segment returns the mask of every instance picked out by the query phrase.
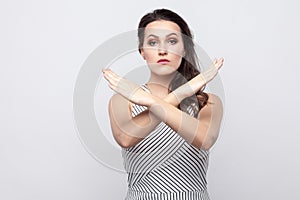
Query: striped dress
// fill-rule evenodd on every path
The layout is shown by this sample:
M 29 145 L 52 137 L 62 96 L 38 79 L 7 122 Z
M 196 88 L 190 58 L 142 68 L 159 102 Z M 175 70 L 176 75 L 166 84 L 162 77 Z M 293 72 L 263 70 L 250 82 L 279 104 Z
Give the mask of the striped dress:
M 209 200 L 209 196 L 207 192 L 206 183 L 206 175 L 208 164 L 208 160 L 209 156 L 208 151 L 200 150 L 194 147 L 186 141 L 172 129 L 164 123 L 162 121 L 149 135 L 135 146 L 128 148 L 122 148 L 122 154 L 124 161 L 124 166 L 128 176 L 128 190 L 125 200 Z M 132 109 L 132 117 L 136 116 L 147 108 L 144 106 L 133 104 Z

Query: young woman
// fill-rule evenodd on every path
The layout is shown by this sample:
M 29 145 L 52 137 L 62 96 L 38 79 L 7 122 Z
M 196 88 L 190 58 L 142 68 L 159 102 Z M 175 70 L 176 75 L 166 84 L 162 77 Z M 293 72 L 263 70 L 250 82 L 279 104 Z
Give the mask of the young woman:
M 119 76 L 109 69 L 103 70 L 104 77 L 108 81 L 109 87 L 117 93 L 111 98 L 109 105 L 110 122 L 114 138 L 121 147 L 125 168 L 128 174 L 128 189 L 126 200 L 158 200 L 179 199 L 184 200 L 209 199 L 206 184 L 206 174 L 208 163 L 208 152 L 217 139 L 223 114 L 222 102 L 218 96 L 204 92 L 205 85 L 214 78 L 223 64 L 224 58 L 216 59 L 206 71 L 200 73 L 191 33 L 187 24 L 178 14 L 166 9 L 158 9 L 143 16 L 138 26 L 139 50 L 140 54 L 145 60 L 150 71 L 150 78 L 145 84 L 141 86 Z

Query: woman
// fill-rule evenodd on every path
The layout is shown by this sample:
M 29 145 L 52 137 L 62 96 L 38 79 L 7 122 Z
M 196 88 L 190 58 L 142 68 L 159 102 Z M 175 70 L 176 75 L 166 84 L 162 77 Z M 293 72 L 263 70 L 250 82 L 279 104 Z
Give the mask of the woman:
M 218 96 L 203 92 L 206 83 L 213 79 L 223 64 L 223 58 L 214 61 L 212 65 L 204 72 L 200 73 L 197 67 L 197 58 L 191 33 L 185 21 L 178 14 L 166 9 L 158 9 L 143 16 L 139 24 L 138 34 L 139 42 L 139 52 L 145 60 L 150 71 L 150 77 L 145 85 L 140 86 L 117 75 L 109 69 L 103 70 L 104 77 L 108 82 L 110 88 L 117 93 L 110 100 L 109 107 L 110 121 L 113 134 L 116 141 L 122 148 L 125 168 L 128 174 L 128 185 L 127 200 L 176 199 L 209 199 L 206 184 L 206 174 L 208 162 L 208 152 L 217 139 L 223 114 L 222 103 Z

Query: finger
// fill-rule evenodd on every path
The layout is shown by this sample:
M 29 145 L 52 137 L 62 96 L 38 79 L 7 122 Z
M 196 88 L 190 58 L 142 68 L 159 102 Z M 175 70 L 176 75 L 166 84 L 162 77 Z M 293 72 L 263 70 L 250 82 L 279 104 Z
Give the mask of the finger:
M 106 73 L 105 72 L 104 77 L 108 82 L 111 89 L 112 88 L 114 91 L 116 87 L 119 81 L 119 80 L 113 77 L 112 74 L 108 73 Z
M 108 77 L 112 80 L 118 81 L 122 78 L 121 77 L 117 75 L 112 71 L 110 71 L 112 70 L 108 71 L 105 73 L 107 76 Z
M 123 77 L 121 77 L 115 73 L 110 69 L 106 69 L 108 70 L 105 70 L 105 74 L 108 74 L 110 78 L 111 78 L 117 81 L 121 81 L 119 80 Z
M 117 90 L 117 85 L 115 81 L 109 81 L 108 84 L 110 88 L 111 89 L 115 91 Z
M 109 77 L 107 73 L 106 74 L 104 71 L 103 76 L 107 81 L 109 81 Z
M 120 93 L 122 90 L 122 83 L 121 83 L 123 79 L 123 78 L 114 73 L 113 71 L 109 69 L 107 69 L 103 70 L 104 79 L 105 78 L 108 82 L 108 84 L 109 88 L 118 93 Z
M 106 73 L 110 72 L 112 70 L 108 68 L 103 68 L 105 69 L 102 69 L 103 74 Z
M 219 66 L 220 64 L 219 69 L 223 66 L 224 60 L 224 58 L 221 58 L 219 64 Z
M 216 64 L 216 66 L 219 70 L 222 64 L 219 60 Z
M 215 65 L 218 70 L 220 69 L 223 64 L 223 58 L 222 58 L 220 59 L 219 59 Z
M 213 62 L 214 65 L 217 64 L 217 59 L 214 59 Z
M 108 84 L 109 88 L 114 91 L 115 91 L 115 87 L 111 84 Z
M 110 73 L 113 78 L 114 76 L 114 79 L 119 80 L 122 78 L 122 77 L 118 75 L 112 71 Z

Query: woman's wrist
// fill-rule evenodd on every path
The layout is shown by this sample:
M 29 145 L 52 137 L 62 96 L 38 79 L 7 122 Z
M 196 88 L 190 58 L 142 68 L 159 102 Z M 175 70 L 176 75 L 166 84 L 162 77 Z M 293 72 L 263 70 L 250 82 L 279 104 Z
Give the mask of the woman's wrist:
M 151 94 L 147 93 L 149 96 L 145 98 L 149 99 L 147 101 L 147 105 L 144 106 L 147 106 L 149 108 L 157 103 L 157 100 L 155 96 Z
M 170 104 L 176 107 L 179 105 L 182 99 L 173 91 L 174 92 L 169 93 L 167 97 L 164 98 L 165 101 Z

